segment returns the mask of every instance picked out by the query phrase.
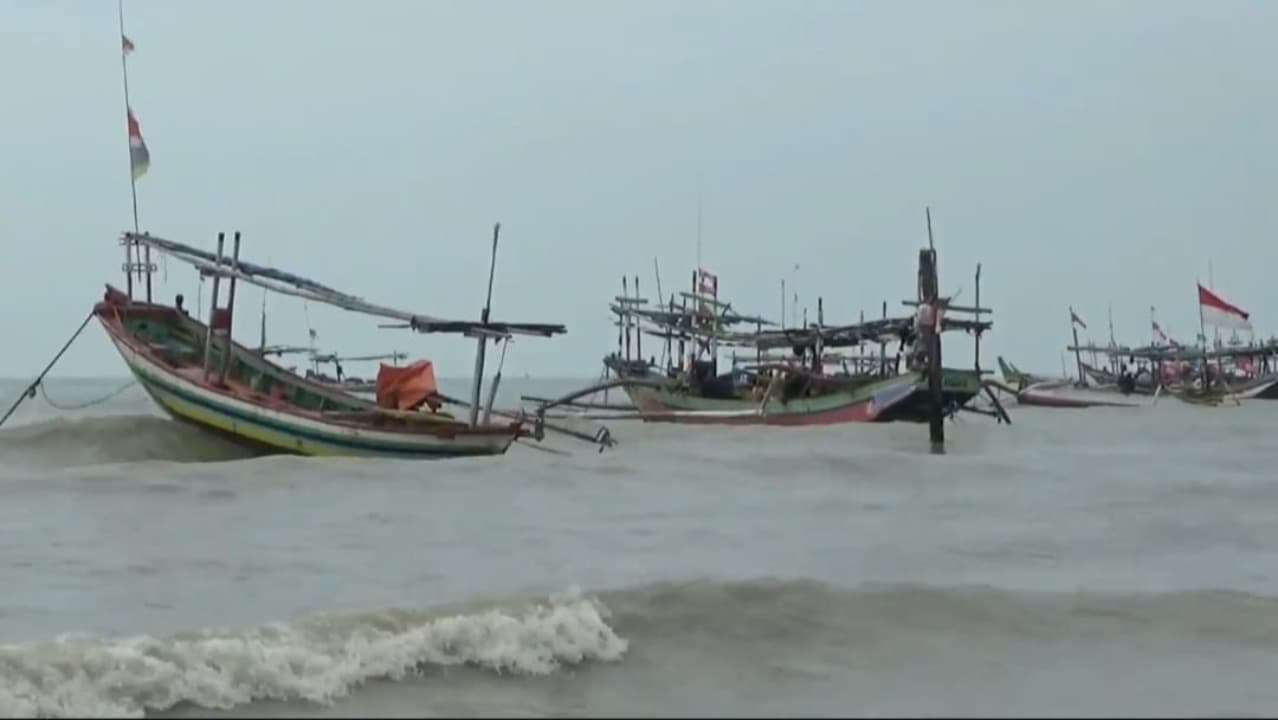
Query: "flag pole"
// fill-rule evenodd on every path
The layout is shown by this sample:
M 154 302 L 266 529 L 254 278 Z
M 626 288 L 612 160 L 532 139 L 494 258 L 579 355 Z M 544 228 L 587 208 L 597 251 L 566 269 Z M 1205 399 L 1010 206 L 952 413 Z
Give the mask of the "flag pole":
M 132 298 L 132 274 L 136 269 L 140 279 L 144 268 L 146 272 L 146 297 L 148 303 L 152 301 L 152 288 L 150 268 L 150 246 L 145 247 L 145 258 L 140 258 L 142 264 L 134 264 L 133 244 L 131 240 L 126 246 L 126 274 L 128 278 L 128 293 Z M 127 73 L 127 51 L 125 47 L 124 0 L 118 0 L 118 11 L 123 90 L 126 109 L 126 115 L 131 113 Z M 130 151 L 130 183 L 134 233 L 139 233 L 139 222 L 137 196 L 132 156 Z
M 119 0 L 118 7 L 119 15 L 120 37 L 119 41 L 121 55 L 124 95 L 126 107 L 126 130 L 128 125 L 127 117 L 131 110 L 129 104 L 129 98 L 127 76 L 127 62 L 125 52 L 124 39 L 123 0 Z M 126 277 L 126 288 L 128 296 L 132 299 L 134 266 L 133 257 L 133 240 L 126 240 L 124 244 L 126 249 L 126 262 L 124 266 Z M 138 232 L 136 190 L 133 177 L 132 154 L 130 149 L 130 178 L 133 204 L 134 232 Z

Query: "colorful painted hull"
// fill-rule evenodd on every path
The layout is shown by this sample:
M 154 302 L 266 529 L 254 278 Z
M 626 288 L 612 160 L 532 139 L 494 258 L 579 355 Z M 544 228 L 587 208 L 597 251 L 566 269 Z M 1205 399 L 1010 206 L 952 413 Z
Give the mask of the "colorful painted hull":
M 220 387 L 205 380 L 202 367 L 175 364 L 128 326 L 120 316 L 141 315 L 154 319 L 156 325 L 166 322 L 165 315 L 174 311 L 163 306 L 131 305 L 124 308 L 101 302 L 97 308 L 98 319 L 133 375 L 162 410 L 175 419 L 230 439 L 257 452 L 323 456 L 369 456 L 422 459 L 496 455 L 504 453 L 520 433 L 520 423 L 472 428 L 457 420 L 441 419 L 438 423 L 385 421 L 377 422 L 332 419 L 334 415 L 284 404 L 234 381 Z M 376 414 L 372 403 L 313 384 L 272 364 L 244 348 L 234 344 L 235 362 L 248 363 L 283 387 L 312 393 L 334 403 L 335 409 Z M 205 326 L 188 318 L 166 320 L 200 330 Z
M 708 398 L 668 389 L 645 386 L 626 386 L 626 391 L 643 421 L 689 424 L 804 426 L 857 422 L 927 421 L 927 379 L 915 372 L 871 381 L 844 391 L 827 392 L 814 397 L 793 398 L 787 401 L 775 397 L 766 404 L 750 399 L 730 399 Z M 947 370 L 943 378 L 947 400 L 962 404 L 979 392 L 980 383 L 974 372 Z

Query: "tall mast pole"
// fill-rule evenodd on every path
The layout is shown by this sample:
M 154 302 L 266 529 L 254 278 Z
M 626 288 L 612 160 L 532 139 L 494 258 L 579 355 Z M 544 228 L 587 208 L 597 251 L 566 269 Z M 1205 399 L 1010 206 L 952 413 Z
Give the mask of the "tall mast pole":
M 132 273 L 136 270 L 140 278 L 144 270 L 146 275 L 146 297 L 148 303 L 152 301 L 152 291 L 150 265 L 151 261 L 149 245 L 145 249 L 141 264 L 134 264 L 133 243 L 131 240 L 126 246 L 126 269 L 128 293 L 132 296 Z M 127 49 L 125 45 L 124 0 L 118 0 L 118 12 L 120 39 L 123 90 L 126 109 L 126 115 L 131 115 L 131 105 L 129 95 L 127 72 Z M 140 233 L 138 206 L 132 152 L 130 147 L 130 181 L 134 234 Z

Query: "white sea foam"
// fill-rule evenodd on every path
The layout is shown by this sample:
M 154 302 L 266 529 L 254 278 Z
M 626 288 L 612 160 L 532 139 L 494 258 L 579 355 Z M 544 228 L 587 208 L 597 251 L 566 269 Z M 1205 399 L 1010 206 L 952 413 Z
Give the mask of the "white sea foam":
M 258 700 L 304 700 L 327 704 L 371 679 L 400 679 L 425 666 L 471 665 L 499 672 L 539 675 L 553 673 L 558 667 L 592 661 L 619 661 L 629 644 L 607 624 L 608 609 L 596 600 L 573 595 L 517 610 L 497 608 L 451 615 L 398 612 L 323 617 L 292 624 L 269 625 L 247 633 L 207 632 L 167 638 L 141 636 L 117 639 L 65 635 L 53 641 L 0 647 L 0 715 L 11 717 L 138 717 L 185 702 L 212 709 L 228 708 Z

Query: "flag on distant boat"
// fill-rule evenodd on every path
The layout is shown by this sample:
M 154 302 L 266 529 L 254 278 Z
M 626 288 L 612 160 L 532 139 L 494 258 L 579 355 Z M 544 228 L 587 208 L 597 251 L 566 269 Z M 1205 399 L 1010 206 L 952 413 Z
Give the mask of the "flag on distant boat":
M 700 291 L 714 296 L 717 292 L 717 276 L 699 268 L 700 284 Z
M 149 151 L 142 137 L 139 124 L 130 108 L 127 108 L 129 149 L 133 180 L 136 180 L 146 173 L 149 167 Z
M 1071 307 L 1070 309 L 1071 321 L 1085 329 L 1088 328 L 1086 324 L 1077 314 Z
M 127 36 L 122 34 L 122 53 L 127 56 L 133 52 L 135 48 L 134 44 Z
M 1220 297 L 1198 283 L 1198 300 L 1203 322 L 1214 326 L 1248 330 L 1252 330 L 1248 313 L 1240 308 L 1227 302 Z

